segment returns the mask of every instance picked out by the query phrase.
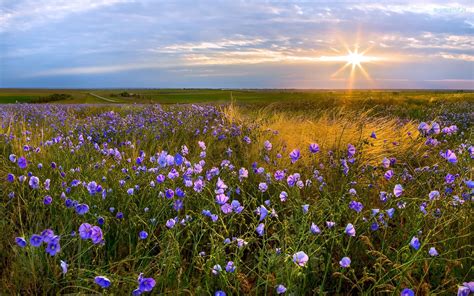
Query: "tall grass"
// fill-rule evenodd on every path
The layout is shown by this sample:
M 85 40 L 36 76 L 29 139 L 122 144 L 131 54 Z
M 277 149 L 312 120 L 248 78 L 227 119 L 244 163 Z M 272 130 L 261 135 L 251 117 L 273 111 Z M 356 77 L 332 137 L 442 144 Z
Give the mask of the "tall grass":
M 460 283 L 472 280 L 471 193 L 463 182 L 472 178 L 472 161 L 467 149 L 472 141 L 470 125 L 453 136 L 437 135 L 440 143 L 437 147 L 425 146 L 426 139 L 416 130 L 419 123 L 375 110 L 336 108 L 322 109 L 312 113 L 273 106 L 260 109 L 233 104 L 223 107 L 195 106 L 90 105 L 60 106 L 53 105 L 0 107 L 1 120 L 0 163 L 2 205 L 1 209 L 0 294 L 36 294 L 95 293 L 104 291 L 93 282 L 96 275 L 108 276 L 112 283 L 108 293 L 127 294 L 136 288 L 138 275 L 142 273 L 157 280 L 153 291 L 173 295 L 207 295 L 223 289 L 230 295 L 274 295 L 277 284 L 284 284 L 289 294 L 302 295 L 399 293 L 406 286 L 421 294 L 440 295 L 455 292 Z M 193 173 L 193 181 L 200 175 L 207 181 L 202 193 L 184 186 L 182 178 L 184 167 L 179 168 L 180 178 L 152 186 L 158 174 L 168 174 L 170 167 L 160 168 L 156 174 L 148 170 L 159 165 L 148 158 L 164 150 L 174 155 L 186 144 L 190 152 L 186 157 L 193 166 L 201 159 L 198 141 L 205 141 L 207 148 L 203 173 Z M 53 257 L 45 253 L 44 247 L 17 247 L 15 237 L 28 237 L 48 228 L 61 236 L 61 252 Z M 85 183 L 95 181 L 107 189 L 107 196 L 90 195 L 82 184 L 65 193 L 67 197 L 90 206 L 90 211 L 82 217 L 66 205 L 61 196 L 74 179 Z M 218 176 L 229 186 L 231 199 L 237 199 L 245 208 L 241 214 L 224 215 L 215 201 L 215 187 Z M 84 221 L 96 225 L 99 217 L 104 218 L 104 243 L 96 245 L 71 235 Z M 301 188 L 277 181 L 272 177 L 276 170 L 286 170 L 286 176 L 298 172 L 304 182 L 311 180 L 312 184 Z M 168 199 L 160 196 L 160 192 L 178 187 L 186 191 L 183 210 L 177 212 L 172 208 L 176 198 Z M 278 216 L 265 218 L 265 233 L 260 237 L 255 230 L 260 221 L 254 210 L 267 201 L 266 208 L 275 210 Z M 42 180 L 51 179 L 51 188 L 30 189 L 27 182 L 20 183 L 18 177 L 29 172 Z M 341 168 L 340 159 L 347 158 L 347 144 L 352 144 L 357 148 L 356 160 L 345 174 Z M 383 204 L 379 197 L 380 191 L 392 192 L 395 184 L 403 184 L 405 190 L 401 198 L 391 197 Z M 398 159 L 391 167 L 395 177 L 386 181 L 381 163 L 384 157 Z M 439 150 L 456 150 L 459 162 L 454 166 L 439 156 Z M 216 276 L 211 273 L 213 266 L 219 264 L 224 268 L 229 259 L 235 263 L 236 272 L 222 272 Z M 301 267 L 292 262 L 292 254 L 303 250 L 309 257 L 308 265 Z M 27 157 L 29 164 L 25 171 L 8 160 L 10 154 Z M 176 216 L 183 220 L 187 215 L 193 218 L 185 224 L 169 229 L 165 226 L 166 221 Z M 376 232 L 369 227 L 380 217 L 371 215 L 371 209 L 379 209 L 384 216 Z M 364 208 L 359 214 L 348 207 L 350 200 L 362 201 Z M 302 157 L 292 165 L 288 155 L 295 148 L 300 148 Z M 348 237 L 343 230 L 349 222 L 356 226 L 356 237 Z M 118 160 L 103 151 L 110 148 L 118 148 L 123 158 Z M 419 237 L 422 245 L 418 251 L 408 245 L 413 236 Z M 200 213 L 205 209 L 220 216 L 216 223 Z M 345 255 L 353 260 L 349 268 L 339 267 L 339 261 Z M 243 167 L 249 170 L 249 178 L 239 180 L 237 170 Z M 307 148 L 310 143 L 319 143 L 321 151 L 312 155 Z M 440 200 L 429 201 L 428 194 L 437 189 L 441 195 Z M 458 176 L 453 184 L 445 184 L 444 177 L 448 173 Z M 321 234 L 316 235 L 310 232 L 311 222 L 320 226 Z M 69 263 L 68 273 L 61 274 L 60 259 Z M 436 247 L 440 255 L 432 258 L 428 252 L 429 247 Z M 53 196 L 53 203 L 47 206 L 42 203 L 45 195 Z M 274 145 L 271 151 L 264 150 L 263 144 L 267 139 Z M 146 154 L 142 165 L 135 163 L 142 150 Z M 219 168 L 219 176 L 206 175 L 214 166 Z M 265 181 L 269 187 L 266 192 L 259 191 L 258 185 Z M 281 191 L 288 192 L 288 201 L 282 202 L 279 197 Z M 264 173 L 254 173 L 253 162 L 264 169 Z M 140 240 L 138 234 L 143 230 L 149 233 L 148 239 Z M 239 247 L 233 237 L 245 240 L 247 245 Z M 5 179 L 9 172 L 16 176 L 12 184 Z M 395 207 L 395 215 L 388 219 L 386 211 Z M 325 221 L 335 221 L 336 227 L 329 229 Z M 132 196 L 126 190 L 135 186 L 139 187 Z M 425 215 L 419 210 L 423 202 L 427 202 Z M 454 204 L 454 195 L 466 202 Z M 124 219 L 115 218 L 118 211 L 124 212 Z M 304 204 L 310 205 L 306 215 L 301 209 Z M 244 135 L 252 139 L 249 145 L 243 139 Z M 235 168 L 221 163 L 227 159 Z M 351 187 L 357 191 L 357 195 L 349 194 Z M 33 149 L 25 152 L 25 144 Z M 321 179 L 314 177 L 316 169 Z M 369 137 L 374 131 L 377 139 Z M 44 144 L 54 138 L 55 143 Z

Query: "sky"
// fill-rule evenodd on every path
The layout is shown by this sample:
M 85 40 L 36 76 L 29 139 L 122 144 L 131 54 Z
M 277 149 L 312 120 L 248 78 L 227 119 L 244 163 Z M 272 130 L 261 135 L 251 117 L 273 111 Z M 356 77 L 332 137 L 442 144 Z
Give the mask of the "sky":
M 287 88 L 333 89 L 338 88 L 397 88 L 474 89 L 474 5 L 472 1 L 271 1 L 127 0 L 0 0 L 0 87 L 31 88 Z

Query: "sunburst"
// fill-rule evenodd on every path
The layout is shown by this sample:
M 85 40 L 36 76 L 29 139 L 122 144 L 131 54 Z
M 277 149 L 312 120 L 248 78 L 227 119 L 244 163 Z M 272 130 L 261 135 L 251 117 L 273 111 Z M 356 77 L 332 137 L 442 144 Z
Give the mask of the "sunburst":
M 360 71 L 367 80 L 371 82 L 372 80 L 368 72 L 364 69 L 363 64 L 366 63 L 371 63 L 382 60 L 380 57 L 366 55 L 370 48 L 368 48 L 360 53 L 357 46 L 352 50 L 346 48 L 348 54 L 337 56 L 324 56 L 320 58 L 324 61 L 335 62 L 345 62 L 345 64 L 334 73 L 330 77 L 335 77 L 345 70 L 350 68 L 350 71 L 348 81 L 348 88 L 352 89 L 355 79 L 357 71 Z

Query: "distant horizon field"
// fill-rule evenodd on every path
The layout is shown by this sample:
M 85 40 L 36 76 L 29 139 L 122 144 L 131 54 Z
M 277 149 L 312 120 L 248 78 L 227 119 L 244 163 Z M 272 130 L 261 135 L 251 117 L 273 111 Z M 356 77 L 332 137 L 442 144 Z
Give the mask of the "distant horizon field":
M 57 101 L 53 103 L 79 104 L 108 103 L 156 103 L 163 104 L 186 103 L 227 103 L 233 101 L 237 103 L 272 103 L 282 101 L 308 101 L 326 99 L 348 99 L 385 101 L 394 98 L 405 100 L 417 100 L 434 99 L 441 95 L 441 99 L 474 100 L 474 90 L 435 90 L 414 89 L 410 90 L 404 89 L 356 89 L 352 90 L 332 89 L 235 89 L 217 88 L 213 89 L 205 88 L 184 88 L 180 89 L 172 88 L 159 88 L 155 89 L 139 88 L 95 89 L 74 89 L 2 88 L 0 92 L 0 104 L 11 103 L 37 103 L 39 99 L 52 103 L 54 101 L 48 101 L 47 97 L 54 94 L 63 94 L 70 95 L 70 99 Z M 130 96 L 121 96 L 126 91 Z

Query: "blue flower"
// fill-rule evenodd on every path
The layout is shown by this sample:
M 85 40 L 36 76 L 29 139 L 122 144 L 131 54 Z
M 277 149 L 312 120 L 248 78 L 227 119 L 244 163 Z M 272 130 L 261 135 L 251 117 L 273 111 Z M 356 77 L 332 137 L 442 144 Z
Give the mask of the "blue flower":
M 92 226 L 88 223 L 84 223 L 80 225 L 79 230 L 79 235 L 81 238 L 81 239 L 85 240 L 90 238 L 92 233 Z
M 293 255 L 293 262 L 299 265 L 300 266 L 305 266 L 307 263 L 309 259 L 308 255 L 304 252 L 303 251 L 299 251 Z
M 348 257 L 343 257 L 339 262 L 339 263 L 341 267 L 345 268 L 349 267 L 351 263 L 351 259 Z
M 52 256 L 54 256 L 61 250 L 59 242 L 60 238 L 59 236 L 54 236 L 49 242 L 46 248 L 46 252 L 50 254 Z
M 16 237 L 15 240 L 16 244 L 22 248 L 24 248 L 27 244 L 26 240 L 22 237 Z
M 180 155 L 182 154 L 177 153 L 174 158 L 174 160 L 175 164 L 179 166 L 180 165 L 182 164 L 184 160 L 182 156 Z
M 82 215 L 86 214 L 89 210 L 89 206 L 86 204 L 78 204 L 75 208 L 75 210 L 78 215 Z
M 311 232 L 314 234 L 320 234 L 321 232 L 320 228 L 314 223 L 312 223 L 310 227 Z
M 393 190 L 393 192 L 396 197 L 400 197 L 402 194 L 403 193 L 403 189 L 402 185 L 398 184 L 396 184 Z
M 30 238 L 30 244 L 35 247 L 37 247 L 41 246 L 41 245 L 43 241 L 43 237 L 39 235 L 35 234 L 33 234 Z
M 429 250 L 429 252 L 430 256 L 434 257 L 439 255 L 437 251 L 434 247 L 431 247 Z
M 348 223 L 345 229 L 346 234 L 353 237 L 356 235 L 356 231 L 354 227 L 350 222 L 349 225 Z
M 414 236 L 414 238 L 413 236 L 410 242 L 410 245 L 413 249 L 418 250 L 420 248 L 421 244 L 418 238 Z
M 283 294 L 287 291 L 286 287 L 283 285 L 279 284 L 276 288 L 276 292 L 278 295 Z
M 265 227 L 264 223 L 261 223 L 257 226 L 256 231 L 257 232 L 259 236 L 263 236 L 264 232 L 264 227 Z
M 300 150 L 298 149 L 294 149 L 290 154 L 291 163 L 295 163 L 299 158 L 300 160 Z
M 354 201 L 354 200 L 349 203 L 349 208 L 357 212 L 361 212 L 363 208 L 363 204 L 360 202 Z
M 415 295 L 414 291 L 408 288 L 404 288 L 401 292 L 400 296 L 415 296 Z
M 103 240 L 103 234 L 101 228 L 97 226 L 93 226 L 91 229 L 91 232 L 90 237 L 93 243 L 93 244 L 97 244 L 102 242 Z
M 111 281 L 107 278 L 103 276 L 96 276 L 95 279 L 95 283 L 101 287 L 104 288 L 109 288 L 111 284 Z
M 144 278 L 142 273 L 141 273 L 138 278 L 139 287 L 137 288 L 142 292 L 148 292 L 152 291 L 152 290 L 156 284 L 156 281 L 152 278 Z
M 317 143 L 313 143 L 309 145 L 309 151 L 312 153 L 316 153 L 320 151 L 320 148 L 318 144 Z
M 27 166 L 27 161 L 25 157 L 20 157 L 18 160 L 18 165 L 21 169 L 25 169 Z
M 222 271 L 222 267 L 218 264 L 214 265 L 211 271 L 213 275 L 217 275 Z
M 236 268 L 233 261 L 228 261 L 228 262 L 225 269 L 226 269 L 226 272 L 231 273 L 233 273 L 234 272 Z
M 176 223 L 175 219 L 169 219 L 168 221 L 167 219 L 166 226 L 167 227 L 170 229 L 174 227 Z
M 139 238 L 143 240 L 147 238 L 148 237 L 148 233 L 145 231 L 141 231 L 139 234 Z
M 29 179 L 29 184 L 31 188 L 36 189 L 40 188 L 39 187 L 39 178 L 35 176 L 31 176 L 30 181 Z
M 68 265 L 65 261 L 61 260 L 60 259 L 60 264 L 62 271 L 63 274 L 66 274 L 68 270 Z
M 268 214 L 268 211 L 264 205 L 261 205 L 258 209 L 257 207 L 257 212 L 260 216 L 259 221 L 261 221 L 265 219 Z

